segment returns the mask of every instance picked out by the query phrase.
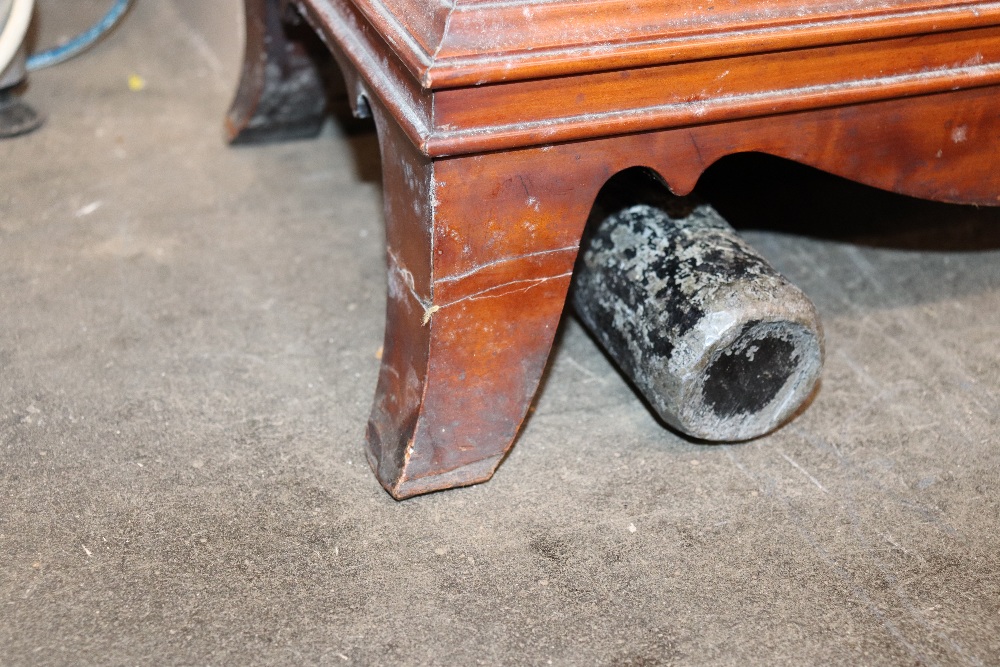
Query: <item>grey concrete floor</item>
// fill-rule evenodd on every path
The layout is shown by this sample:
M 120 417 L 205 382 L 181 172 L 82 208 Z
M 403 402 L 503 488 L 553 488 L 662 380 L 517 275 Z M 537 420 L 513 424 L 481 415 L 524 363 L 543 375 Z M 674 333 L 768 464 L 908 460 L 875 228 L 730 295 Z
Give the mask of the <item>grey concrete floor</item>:
M 362 438 L 378 365 L 385 287 L 377 141 L 371 129 L 350 133 L 334 122 L 317 141 L 232 149 L 221 142 L 221 120 L 237 77 L 236 2 L 209 4 L 140 1 L 125 24 L 97 49 L 62 67 L 32 75 L 27 98 L 50 117 L 42 131 L 0 145 L 0 664 L 659 665 L 1000 665 L 1000 214 L 890 196 L 775 161 L 739 157 L 712 170 L 702 187 L 772 261 L 814 298 L 826 322 L 827 362 L 822 388 L 805 414 L 770 437 L 735 446 L 696 445 L 662 428 L 577 323 L 566 319 L 534 411 L 509 457 L 489 484 L 396 502 L 381 490 L 363 459 Z M 49 1 L 41 36 L 72 31 Z M 143 75 L 147 88 L 131 93 L 128 75 Z

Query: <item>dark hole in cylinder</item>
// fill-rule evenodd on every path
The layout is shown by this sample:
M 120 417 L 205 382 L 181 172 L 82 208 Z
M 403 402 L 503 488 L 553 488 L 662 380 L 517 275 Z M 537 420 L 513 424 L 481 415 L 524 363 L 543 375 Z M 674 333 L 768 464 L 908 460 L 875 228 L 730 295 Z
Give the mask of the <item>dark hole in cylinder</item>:
M 781 338 L 765 337 L 727 351 L 719 356 L 707 370 L 703 390 L 704 399 L 718 418 L 729 418 L 738 415 L 759 412 L 773 400 L 797 367 L 794 343 Z

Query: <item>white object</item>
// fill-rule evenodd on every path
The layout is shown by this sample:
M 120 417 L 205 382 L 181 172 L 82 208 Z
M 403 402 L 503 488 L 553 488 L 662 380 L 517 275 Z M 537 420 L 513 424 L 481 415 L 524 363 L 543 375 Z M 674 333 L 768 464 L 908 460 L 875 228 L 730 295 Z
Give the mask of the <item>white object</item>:
M 33 10 L 34 0 L 0 0 L 0 11 L 5 3 L 10 5 L 3 22 L 0 26 L 0 79 L 18 52 L 27 32 Z

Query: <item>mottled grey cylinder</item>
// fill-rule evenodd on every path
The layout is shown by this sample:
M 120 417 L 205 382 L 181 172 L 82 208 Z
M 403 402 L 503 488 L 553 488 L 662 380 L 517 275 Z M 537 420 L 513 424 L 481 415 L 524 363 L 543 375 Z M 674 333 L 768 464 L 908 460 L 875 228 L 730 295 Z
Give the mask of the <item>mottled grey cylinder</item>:
M 819 377 L 823 359 L 822 333 L 818 315 L 810 299 L 771 267 L 709 205 L 700 205 L 679 215 L 668 214 L 662 207 L 640 204 L 612 213 L 599 222 L 585 245 L 576 272 L 571 299 L 580 318 L 668 424 L 696 438 L 715 441 L 740 441 L 770 432 L 791 417 L 811 393 Z

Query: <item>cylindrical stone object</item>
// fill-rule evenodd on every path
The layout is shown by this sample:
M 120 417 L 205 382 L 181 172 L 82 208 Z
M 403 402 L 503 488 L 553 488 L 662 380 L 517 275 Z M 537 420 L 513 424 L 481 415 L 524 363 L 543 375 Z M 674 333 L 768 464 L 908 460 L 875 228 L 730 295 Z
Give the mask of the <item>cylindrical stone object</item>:
M 615 212 L 598 221 L 585 245 L 575 273 L 572 300 L 580 318 L 666 423 L 691 436 L 708 441 L 741 441 L 763 435 L 786 422 L 813 392 L 823 364 L 822 330 L 817 311 L 808 297 L 767 263 L 706 203 L 677 214 L 655 205 L 639 204 Z

